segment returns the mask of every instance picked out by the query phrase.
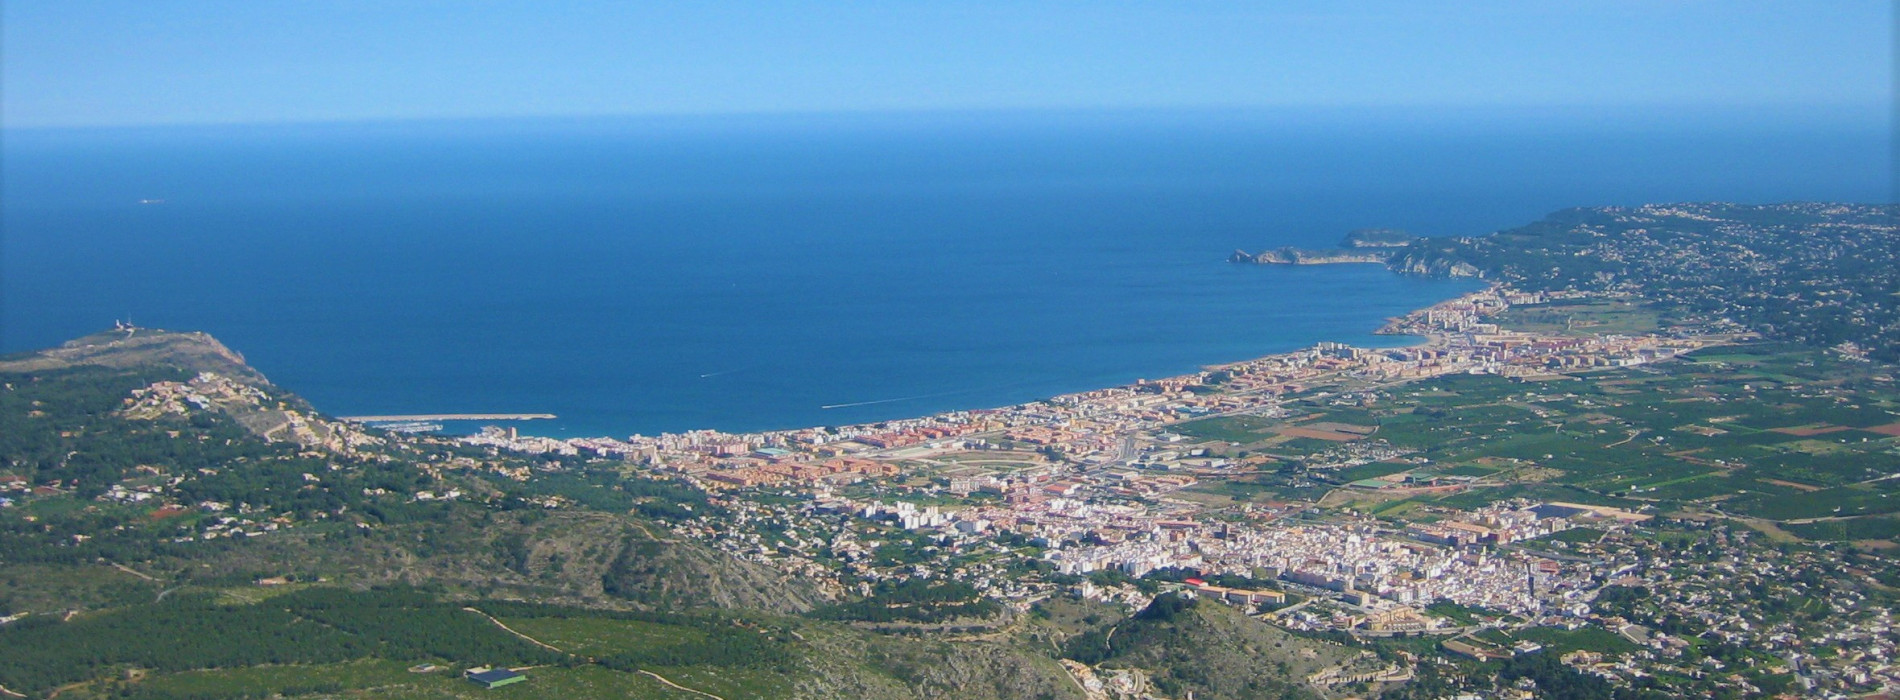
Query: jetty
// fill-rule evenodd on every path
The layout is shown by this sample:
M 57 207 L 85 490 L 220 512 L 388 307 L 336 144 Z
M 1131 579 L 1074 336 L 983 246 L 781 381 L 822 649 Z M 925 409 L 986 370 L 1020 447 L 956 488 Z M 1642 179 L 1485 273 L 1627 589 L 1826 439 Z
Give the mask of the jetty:
M 437 414 L 389 415 L 339 416 L 340 420 L 359 423 L 402 422 L 463 421 L 521 421 L 541 419 L 555 419 L 557 415 L 542 413 L 504 413 L 484 414 L 470 413 L 468 414 Z

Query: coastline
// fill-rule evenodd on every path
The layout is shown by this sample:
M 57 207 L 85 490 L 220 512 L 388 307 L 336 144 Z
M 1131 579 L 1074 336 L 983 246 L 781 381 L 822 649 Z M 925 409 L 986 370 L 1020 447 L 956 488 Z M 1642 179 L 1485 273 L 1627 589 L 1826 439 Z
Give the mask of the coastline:
M 1471 305 L 1473 299 L 1494 294 L 1502 288 L 1502 284 L 1492 283 L 1483 289 L 1467 293 L 1410 311 L 1405 316 L 1390 318 L 1379 328 L 1371 332 L 1375 335 L 1412 337 L 1415 342 L 1364 349 L 1379 350 L 1395 350 L 1442 347 L 1449 342 L 1444 333 L 1421 333 L 1405 331 L 1403 325 L 1405 319 L 1442 308 Z M 1191 378 L 1230 368 L 1288 359 L 1330 347 L 1346 345 L 1335 341 L 1318 341 L 1310 345 L 1293 350 L 1268 354 L 1242 360 L 1201 366 L 1200 370 L 1194 373 L 1168 376 L 1153 380 L 1143 379 L 1136 382 L 1071 392 L 1046 398 L 1040 401 L 1051 401 L 1067 396 L 1084 395 L 1103 391 L 1134 390 L 1152 384 L 1165 385 L 1183 382 Z M 918 416 L 838 426 L 842 431 L 898 421 L 924 420 L 943 415 L 983 411 L 997 411 L 1039 402 L 1033 401 L 1024 404 L 946 411 Z M 765 435 L 818 429 L 819 425 L 798 428 L 732 434 L 737 435 Z M 1349 264 L 1345 262 L 1292 263 L 1295 264 Z M 635 433 L 633 437 L 646 437 Z M 688 431 L 701 432 L 708 429 Z
M 1564 379 L 1566 372 L 1663 362 L 1695 350 L 1735 341 L 1735 334 L 1562 334 L 1500 328 L 1493 319 L 1512 306 L 1590 297 L 1582 292 L 1528 293 L 1495 284 L 1417 309 L 1382 326 L 1382 332 L 1417 336 L 1420 343 L 1375 350 L 1334 342 L 1207 367 L 1193 373 L 1064 394 L 1011 406 L 954 411 L 868 423 L 745 433 L 698 430 L 653 436 L 552 438 L 527 436 L 491 425 L 460 443 L 523 453 L 616 458 L 714 490 L 779 485 L 824 488 L 837 480 L 901 474 L 906 464 L 929 463 L 943 455 L 999 450 L 998 454 L 1038 453 L 1045 469 L 1065 464 L 1087 475 L 1135 465 L 1142 453 L 1138 445 L 1174 444 L 1183 438 L 1168 432 L 1173 425 L 1206 419 L 1248 415 L 1285 415 L 1287 402 L 1362 397 L 1412 382 L 1451 375 L 1490 375 L 1523 381 Z
M 624 440 L 610 436 L 588 436 L 559 438 L 523 435 L 503 441 L 500 429 L 485 429 L 476 435 L 460 438 L 479 444 L 521 448 L 539 452 L 562 451 L 556 444 L 600 451 L 619 451 L 615 447 L 684 437 L 695 443 L 704 441 L 785 444 L 819 431 L 852 436 L 878 431 L 884 426 L 924 423 L 967 424 L 971 416 L 994 414 L 1050 403 L 1065 403 L 1110 393 L 1143 393 L 1158 388 L 1196 386 L 1215 373 L 1241 368 L 1290 363 L 1305 357 L 1341 349 L 1427 353 L 1450 345 L 1450 331 L 1433 328 L 1425 321 L 1437 312 L 1466 315 L 1479 308 L 1494 306 L 1509 292 L 1501 283 L 1494 284 L 1413 310 L 1400 317 L 1389 318 L 1373 335 L 1412 336 L 1413 342 L 1375 348 L 1358 348 L 1334 341 L 1322 341 L 1294 350 L 1268 354 L 1238 361 L 1204 365 L 1196 372 L 1066 393 L 1024 403 L 982 408 L 951 410 L 917 416 L 835 426 L 813 426 L 776 430 L 730 433 L 708 428 L 649 436 L 635 433 Z M 872 444 L 875 449 L 893 449 Z
M 534 394 L 515 391 L 494 397 L 522 409 L 562 414 L 560 420 L 494 423 L 517 426 L 517 433 L 551 439 L 653 437 L 671 434 L 709 433 L 768 436 L 829 426 L 847 428 L 1026 405 L 1062 396 L 1138 385 L 1141 379 L 1171 379 L 1282 354 L 1306 353 L 1317 343 L 1341 342 L 1377 352 L 1429 345 L 1431 338 L 1389 330 L 1400 317 L 1484 289 L 1480 281 L 1435 277 L 1370 266 L 1288 269 L 1223 266 L 1203 256 L 1195 265 L 1222 294 L 1210 298 L 1218 312 L 1177 312 L 1194 323 L 1191 329 L 1170 317 L 1155 320 L 1168 333 L 1140 339 L 1151 324 L 1139 320 L 1123 339 L 1104 338 L 1101 345 L 1074 346 L 1059 340 L 1004 344 L 997 359 L 951 357 L 947 369 L 923 368 L 927 383 L 893 376 L 891 384 L 918 387 L 911 391 L 883 390 L 876 370 L 870 380 L 793 392 L 766 387 L 766 402 L 732 411 L 715 411 L 738 401 L 723 398 L 679 405 L 688 409 L 674 412 L 663 384 L 645 404 L 618 398 L 590 403 L 545 405 Z M 430 402 L 351 402 L 352 414 L 435 413 L 441 410 L 492 411 L 481 394 L 467 394 L 440 408 Z M 753 362 L 744 376 L 700 382 L 701 391 L 717 389 L 742 397 L 758 392 L 744 383 L 776 381 L 771 372 L 798 372 L 788 363 Z M 1148 304 L 1139 311 L 1148 315 L 1174 315 L 1176 308 L 1202 300 L 1202 296 Z M 477 420 L 450 424 L 444 434 L 453 438 L 477 433 L 483 424 Z M 1028 376 L 1013 363 L 1022 355 L 1045 370 Z M 1062 357 L 1082 355 L 1081 363 L 1070 365 Z M 993 342 L 980 341 L 959 346 L 980 347 Z M 722 362 L 716 369 L 742 365 Z
M 1430 349 L 1449 345 L 1449 333 L 1441 331 L 1417 332 L 1425 329 L 1415 326 L 1409 330 L 1404 323 L 1409 319 L 1429 314 L 1435 310 L 1472 306 L 1477 299 L 1495 296 L 1506 290 L 1501 283 L 1492 282 L 1483 288 L 1412 310 L 1403 316 L 1390 318 L 1372 334 L 1386 336 L 1410 336 L 1415 342 L 1361 349 L 1380 350 Z M 1310 345 L 1293 350 L 1263 355 L 1237 361 L 1205 365 L 1198 372 L 1072 392 L 1043 399 L 1054 400 L 1067 396 L 1084 395 L 1101 391 L 1132 390 L 1148 385 L 1177 383 L 1192 377 L 1231 368 L 1289 359 L 1322 350 L 1347 345 L 1336 341 L 1318 341 Z M 917 420 L 947 413 L 963 413 L 971 411 L 995 411 L 1026 404 L 1013 404 L 1008 406 L 942 412 L 898 420 Z M 1334 261 L 1325 262 L 1285 264 L 1352 264 L 1384 261 Z M 808 427 L 784 430 L 737 434 L 767 434 L 814 429 Z M 891 422 L 887 420 L 838 427 L 844 429 Z

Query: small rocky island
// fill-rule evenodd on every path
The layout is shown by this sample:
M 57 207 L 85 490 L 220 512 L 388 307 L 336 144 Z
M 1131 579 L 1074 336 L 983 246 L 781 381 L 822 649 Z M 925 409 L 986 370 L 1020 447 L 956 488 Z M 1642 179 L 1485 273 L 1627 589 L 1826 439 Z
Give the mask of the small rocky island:
M 1293 247 L 1285 247 L 1254 253 L 1236 249 L 1228 260 L 1239 263 L 1309 265 L 1315 264 L 1372 263 L 1387 264 L 1395 251 L 1407 247 L 1419 238 L 1403 230 L 1384 228 L 1371 228 L 1350 231 L 1336 249 L 1308 249 Z

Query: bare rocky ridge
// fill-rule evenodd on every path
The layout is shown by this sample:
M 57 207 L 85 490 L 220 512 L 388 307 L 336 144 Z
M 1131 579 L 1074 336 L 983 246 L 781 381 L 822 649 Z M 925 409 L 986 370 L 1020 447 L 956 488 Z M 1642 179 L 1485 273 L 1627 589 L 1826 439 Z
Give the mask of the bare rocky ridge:
M 268 381 L 263 374 L 246 364 L 244 358 L 204 332 L 177 332 L 154 329 L 122 327 L 117 330 L 93 334 L 69 341 L 55 348 L 0 359 L 0 372 L 30 372 L 54 370 L 83 365 L 95 365 L 125 369 L 139 367 L 172 367 L 197 372 L 210 372 L 224 375 L 252 385 L 267 385 Z
M 158 382 L 135 393 L 120 415 L 137 420 L 152 420 L 164 416 L 184 416 L 196 410 L 223 412 L 260 438 L 338 453 L 351 453 L 382 441 L 356 426 L 322 417 L 302 399 L 271 384 L 263 374 L 247 364 L 243 357 L 205 332 L 178 332 L 122 326 L 116 329 L 71 340 L 55 348 L 0 359 L 0 372 L 19 373 L 55 371 L 87 366 L 127 369 L 162 367 L 198 373 L 191 380 Z

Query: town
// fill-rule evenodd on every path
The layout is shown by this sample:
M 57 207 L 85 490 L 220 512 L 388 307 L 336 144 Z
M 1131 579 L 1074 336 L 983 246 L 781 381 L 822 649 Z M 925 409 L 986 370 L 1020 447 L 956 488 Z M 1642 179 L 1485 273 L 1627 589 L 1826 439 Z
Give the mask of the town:
M 1625 682 L 1657 673 L 1683 673 L 1756 689 L 1740 674 L 1710 675 L 1728 664 L 1747 665 L 1753 679 L 1785 677 L 1807 690 L 1869 688 L 1900 682 L 1889 615 L 1877 605 L 1837 603 L 1850 624 L 1832 634 L 1861 648 L 1854 658 L 1828 655 L 1735 597 L 1711 620 L 1706 576 L 1688 576 L 1684 554 L 1654 547 L 1648 524 L 1661 510 L 1640 501 L 1621 508 L 1532 498 L 1481 498 L 1498 477 L 1474 465 L 1439 467 L 1411 446 L 1381 440 L 1377 425 L 1328 418 L 1376 406 L 1415 385 L 1439 378 L 1494 377 L 1509 386 L 1560 386 L 1578 371 L 1638 371 L 1694 352 L 1755 339 L 1731 323 L 1624 333 L 1577 333 L 1575 318 L 1554 332 L 1518 331 L 1499 321 L 1524 321 L 1522 310 L 1565 304 L 1607 304 L 1597 323 L 1616 323 L 1626 299 L 1598 294 L 1535 294 L 1495 286 L 1397 318 L 1386 332 L 1424 337 L 1418 345 L 1377 350 L 1325 344 L 1301 351 L 1022 405 L 836 428 L 737 434 L 715 432 L 556 440 L 491 428 L 463 442 L 505 451 L 621 459 L 651 476 L 682 479 L 706 489 L 735 516 L 725 523 L 678 522 L 674 532 L 850 593 L 870 595 L 876 582 L 966 581 L 981 595 L 1026 612 L 1051 596 L 1074 596 L 1141 609 L 1161 591 L 1183 591 L 1222 601 L 1288 630 L 1374 639 L 1433 634 L 1446 655 L 1478 659 L 1506 658 L 1556 645 L 1575 668 Z M 1709 658 L 1686 647 L 1679 620 L 1694 617 L 1740 648 L 1783 651 Z M 1250 482 L 1271 469 L 1289 494 L 1324 493 L 1324 498 L 1216 499 L 1206 492 Z M 1365 506 L 1414 495 L 1480 497 L 1455 507 L 1423 506 L 1393 516 Z M 1719 562 L 1763 555 L 1745 528 L 1721 533 Z M 1644 590 L 1651 604 L 1675 601 L 1643 616 L 1599 599 Z M 1539 468 L 1517 459 L 1505 473 L 1535 474 Z M 799 494 L 791 501 L 752 494 Z M 1261 426 L 1252 435 L 1226 426 Z M 1532 404 L 1528 417 L 1552 415 Z

